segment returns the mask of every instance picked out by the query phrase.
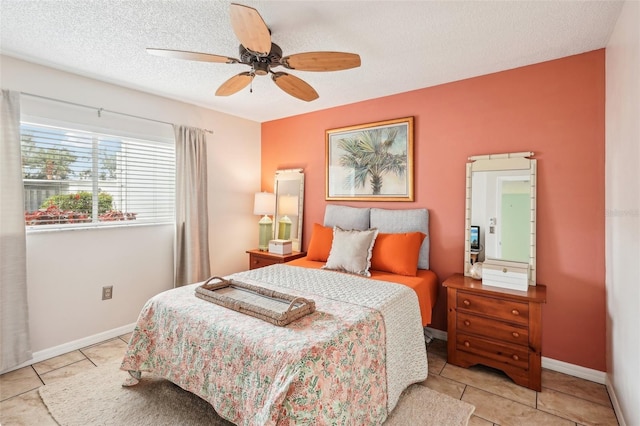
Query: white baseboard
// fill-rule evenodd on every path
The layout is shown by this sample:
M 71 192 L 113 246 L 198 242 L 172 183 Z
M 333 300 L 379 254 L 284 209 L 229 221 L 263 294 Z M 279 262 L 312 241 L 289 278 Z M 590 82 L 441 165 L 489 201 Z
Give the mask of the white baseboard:
M 542 367 L 554 371 L 566 374 L 601 384 L 605 384 L 606 380 L 606 373 L 598 370 L 591 369 L 557 360 L 549 358 L 542 357 Z
M 430 333 L 433 338 L 441 340 L 447 341 L 447 332 L 441 330 L 428 327 L 425 327 L 428 333 Z
M 545 357 L 542 357 L 541 364 L 542 362 L 542 367 L 554 371 L 559 372 L 601 384 L 605 384 L 607 376 L 605 372 L 599 371 L 553 359 Z M 447 339 L 447 333 L 441 330 L 428 327 L 426 329 L 434 338 L 446 341 Z
M 93 335 L 40 351 L 34 352 L 31 360 L 1 372 L 0 373 L 1 374 L 31 365 L 60 355 L 80 349 L 123 335 L 132 331 L 135 327 L 135 322 L 127 325 Z
M 619 426 L 626 426 L 627 424 L 624 419 L 622 410 L 616 395 L 614 387 L 612 383 L 610 374 L 606 374 L 606 382 L 605 384 L 615 412 L 618 422 Z

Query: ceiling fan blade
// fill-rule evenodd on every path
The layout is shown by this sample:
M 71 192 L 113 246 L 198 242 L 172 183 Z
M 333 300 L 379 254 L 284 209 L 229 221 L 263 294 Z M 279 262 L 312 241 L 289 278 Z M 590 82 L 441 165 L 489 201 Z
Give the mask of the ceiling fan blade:
M 259 13 L 256 9 L 238 4 L 232 3 L 230 6 L 230 17 L 232 26 L 237 38 L 245 48 L 261 56 L 267 56 L 271 49 L 271 40 L 270 31 Z
M 317 99 L 319 96 L 317 92 L 309 84 L 297 77 L 283 72 L 272 73 L 272 78 L 278 87 L 290 95 L 297 98 L 308 102 Z
M 233 94 L 241 90 L 251 83 L 253 76 L 250 72 L 244 72 L 239 74 L 232 77 L 223 83 L 217 90 L 215 94 L 217 96 L 228 96 Z
M 305 71 L 330 71 L 345 70 L 361 66 L 361 57 L 357 54 L 341 52 L 307 52 L 292 55 L 282 58 L 281 64 L 287 68 Z
M 147 48 L 146 51 L 151 54 L 159 56 L 173 58 L 206 62 L 223 63 L 236 63 L 241 62 L 237 59 L 224 56 L 204 53 L 176 50 L 152 48 Z

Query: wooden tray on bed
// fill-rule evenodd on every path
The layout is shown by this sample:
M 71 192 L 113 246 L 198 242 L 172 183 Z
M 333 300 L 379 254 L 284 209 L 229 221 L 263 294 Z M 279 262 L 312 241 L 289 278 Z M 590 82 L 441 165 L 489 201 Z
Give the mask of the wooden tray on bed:
M 291 322 L 315 311 L 315 301 L 279 292 L 269 289 L 231 279 L 228 280 L 217 276 L 209 278 L 204 284 L 196 287 L 195 293 L 196 297 L 263 320 L 278 326 L 285 326 Z

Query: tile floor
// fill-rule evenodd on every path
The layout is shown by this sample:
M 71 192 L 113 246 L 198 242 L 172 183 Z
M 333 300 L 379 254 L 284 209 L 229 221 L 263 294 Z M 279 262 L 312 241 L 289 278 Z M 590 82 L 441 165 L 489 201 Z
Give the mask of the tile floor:
M 428 347 L 429 377 L 423 384 L 442 393 L 470 403 L 477 407 L 468 425 L 618 425 L 606 387 L 599 384 L 552 371 L 543 369 L 542 377 L 543 391 L 538 392 L 516 385 L 501 372 L 481 366 L 464 369 L 446 363 L 446 341 L 434 340 Z M 4 426 L 21 425 L 54 426 L 55 422 L 49 415 L 38 394 L 39 387 L 121 358 L 125 350 L 129 335 L 125 335 L 86 348 L 68 353 L 0 376 L 0 424 Z

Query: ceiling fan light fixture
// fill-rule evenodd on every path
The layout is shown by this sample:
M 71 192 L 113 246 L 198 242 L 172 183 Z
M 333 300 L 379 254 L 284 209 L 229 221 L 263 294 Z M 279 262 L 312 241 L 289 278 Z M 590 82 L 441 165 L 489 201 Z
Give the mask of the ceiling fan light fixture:
M 263 76 L 268 74 L 269 72 L 269 64 L 266 62 L 259 62 L 257 61 L 252 63 L 252 68 L 255 75 Z

